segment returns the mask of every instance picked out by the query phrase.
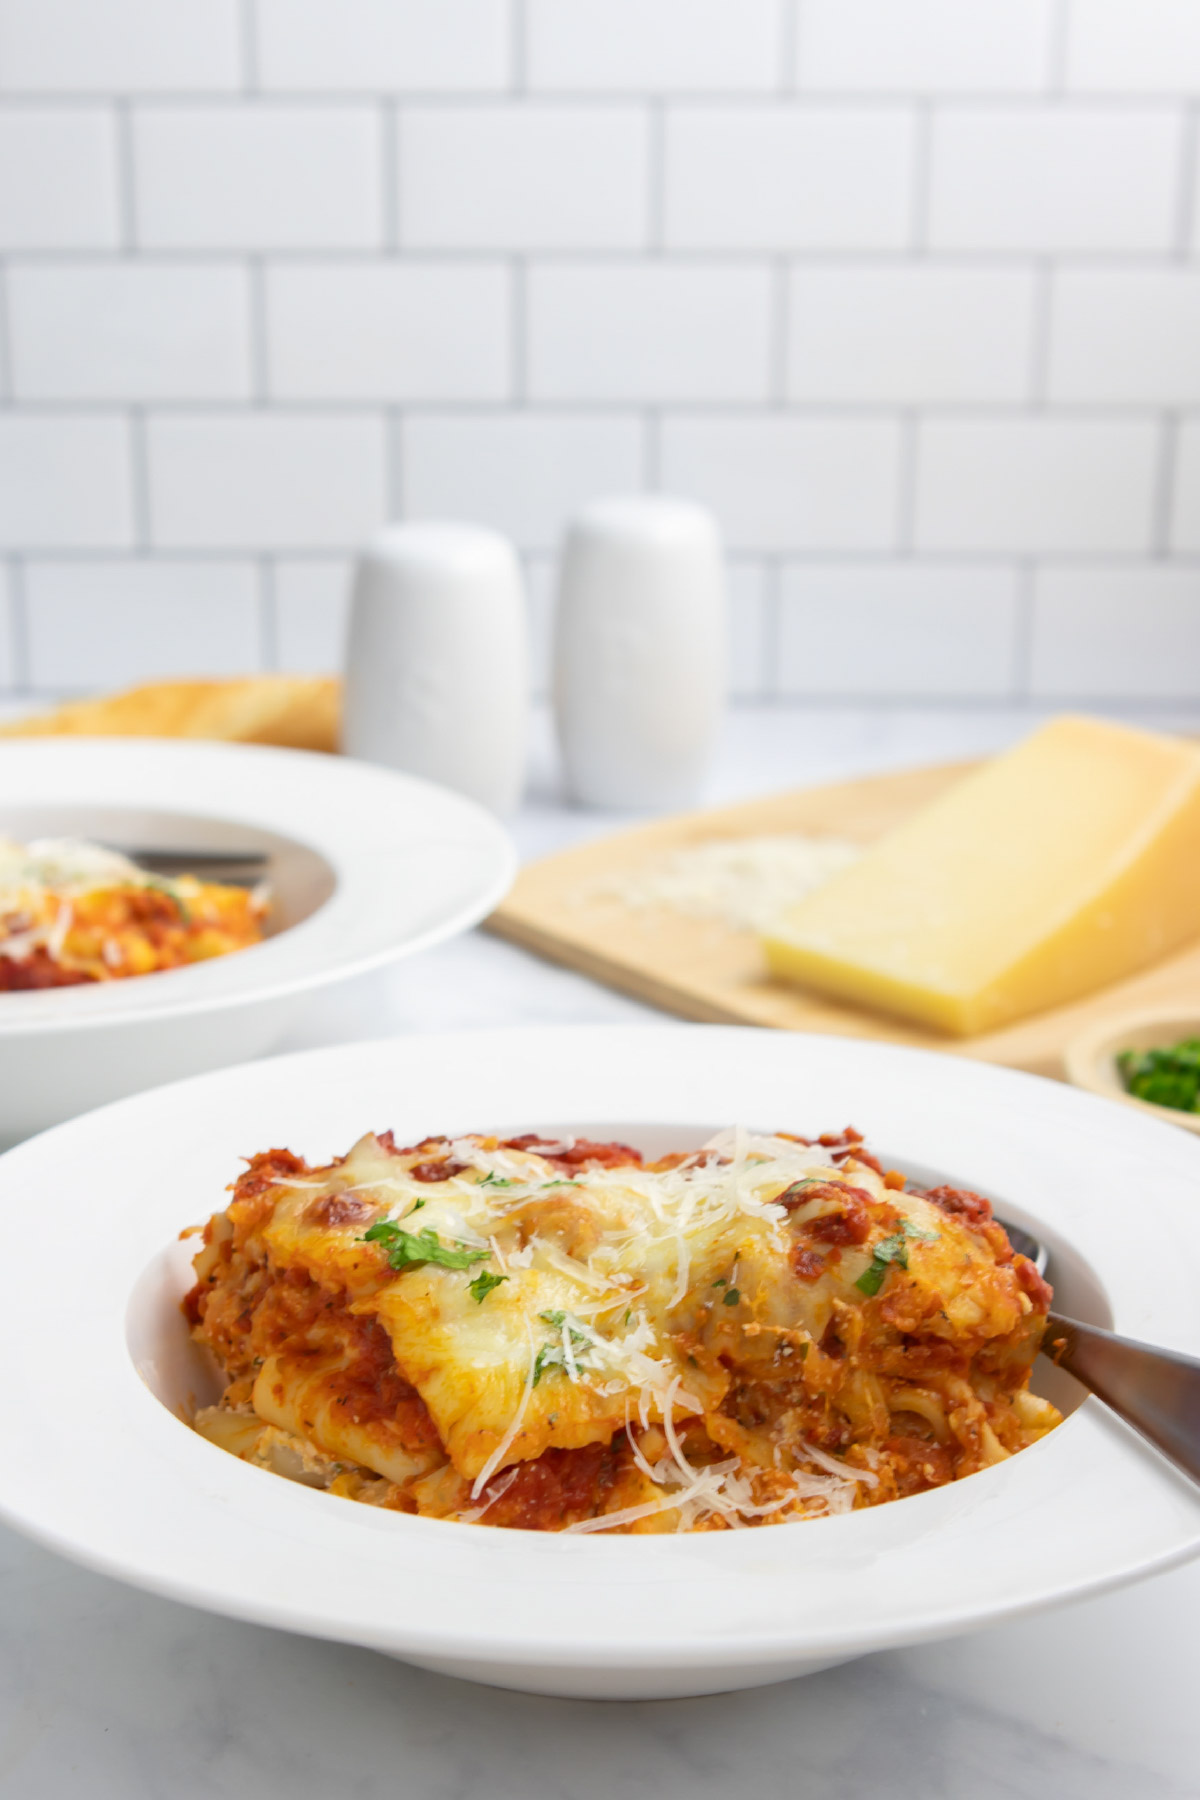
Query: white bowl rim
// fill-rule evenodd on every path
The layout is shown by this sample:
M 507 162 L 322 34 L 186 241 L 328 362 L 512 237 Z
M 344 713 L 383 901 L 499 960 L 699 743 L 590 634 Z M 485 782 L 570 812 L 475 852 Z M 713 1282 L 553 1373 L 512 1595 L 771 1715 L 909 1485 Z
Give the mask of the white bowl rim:
M 65 1214 L 65 1255 L 53 1273 L 54 1333 L 46 1333 L 47 1288 L 33 1273 L 0 1316 L 0 1359 L 26 1358 L 23 1380 L 0 1387 L 0 1518 L 65 1554 L 137 1585 L 229 1615 L 408 1655 L 495 1667 L 736 1669 L 851 1654 L 954 1632 L 1130 1580 L 1200 1552 L 1200 1493 L 1091 1399 L 1033 1450 L 948 1489 L 835 1519 L 744 1532 L 616 1539 L 506 1532 L 387 1514 L 288 1484 L 228 1458 L 174 1420 L 136 1376 L 125 1341 L 125 1312 L 132 1286 L 177 1230 L 217 1208 L 235 1156 L 279 1141 L 317 1157 L 345 1149 L 360 1131 L 390 1125 L 404 1132 L 595 1121 L 789 1124 L 806 1131 L 856 1122 L 896 1157 L 941 1167 L 1019 1203 L 1074 1243 L 1104 1281 L 1119 1330 L 1195 1353 L 1200 1343 L 1191 1271 L 1200 1256 L 1200 1144 L 1123 1108 L 1030 1075 L 903 1047 L 734 1028 L 668 1026 L 536 1028 L 397 1039 L 279 1058 L 178 1083 L 62 1125 L 0 1158 L 0 1255 L 11 1269 L 30 1259 L 30 1211 L 52 1191 L 87 1192 L 87 1205 Z M 1162 1232 L 1171 1257 L 1127 1254 L 1131 1204 L 1140 1244 Z M 90 1470 L 87 1483 L 62 1480 L 66 1447 Z M 59 1422 L 71 1396 L 69 1437 Z
M 63 738 L 0 742 L 0 795 L 19 794 L 21 806 L 143 807 L 267 830 L 314 850 L 330 867 L 337 885 L 310 917 L 256 946 L 213 961 L 125 981 L 0 995 L 0 1041 L 49 1033 L 89 1031 L 251 1007 L 362 974 L 469 928 L 496 905 L 511 884 L 518 863 L 512 840 L 491 814 L 471 800 L 425 780 L 345 757 L 272 747 L 195 740 Z M 420 885 L 412 884 L 412 866 L 422 851 L 435 849 L 447 864 L 432 874 L 426 862 Z

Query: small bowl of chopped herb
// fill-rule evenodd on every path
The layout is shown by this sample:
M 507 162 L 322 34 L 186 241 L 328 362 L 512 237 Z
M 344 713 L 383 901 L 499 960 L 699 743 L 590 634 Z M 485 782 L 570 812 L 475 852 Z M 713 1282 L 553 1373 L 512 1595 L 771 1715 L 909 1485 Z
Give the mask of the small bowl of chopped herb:
M 1110 1020 L 1101 1027 L 1093 1027 L 1069 1044 L 1065 1054 L 1066 1073 L 1073 1084 L 1107 1098 L 1116 1098 L 1191 1132 L 1200 1133 L 1200 1015 L 1141 1014 Z

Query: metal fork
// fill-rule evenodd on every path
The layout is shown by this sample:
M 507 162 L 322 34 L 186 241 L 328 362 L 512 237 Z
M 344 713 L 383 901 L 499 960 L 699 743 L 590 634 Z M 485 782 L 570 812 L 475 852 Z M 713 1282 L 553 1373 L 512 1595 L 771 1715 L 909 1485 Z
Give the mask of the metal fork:
M 1041 1348 L 1051 1361 L 1065 1369 L 1193 1479 L 1200 1483 L 1200 1360 L 1178 1352 L 1156 1348 L 1050 1312 Z M 1016 1252 L 1026 1255 L 1044 1275 L 1049 1263 L 1049 1250 L 1036 1236 L 996 1215 Z

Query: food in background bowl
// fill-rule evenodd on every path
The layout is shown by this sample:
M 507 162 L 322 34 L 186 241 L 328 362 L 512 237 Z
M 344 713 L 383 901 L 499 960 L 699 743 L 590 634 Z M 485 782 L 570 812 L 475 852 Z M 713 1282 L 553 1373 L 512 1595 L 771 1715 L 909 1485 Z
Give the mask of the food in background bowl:
M 141 868 L 122 853 L 81 839 L 45 838 L 24 844 L 0 838 L 0 992 L 64 987 L 149 974 L 223 956 L 261 941 L 269 902 L 267 891 L 204 881 L 187 874 L 169 880 Z
M 185 1310 L 197 1341 L 215 1355 L 227 1385 L 219 1403 L 195 1414 L 201 1434 L 244 1460 L 358 1502 L 458 1522 L 576 1533 L 710 1531 L 818 1517 L 918 1494 L 1009 1459 L 1060 1423 L 1057 1409 L 1028 1390 L 1052 1292 L 1030 1261 L 1014 1252 L 984 1198 L 949 1186 L 912 1190 L 848 1129 L 816 1140 L 726 1130 L 699 1149 L 646 1162 L 629 1145 L 570 1138 L 434 1137 L 400 1150 L 389 1134 L 364 1136 L 347 1155 L 316 1169 L 285 1149 L 254 1156 L 227 1209 L 208 1220 Z

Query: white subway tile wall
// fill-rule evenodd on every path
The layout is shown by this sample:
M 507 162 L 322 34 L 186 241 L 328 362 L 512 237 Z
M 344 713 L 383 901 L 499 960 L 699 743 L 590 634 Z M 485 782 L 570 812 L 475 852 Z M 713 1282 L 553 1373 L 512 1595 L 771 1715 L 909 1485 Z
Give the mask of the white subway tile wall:
M 41 562 L 27 572 L 25 597 L 30 659 L 35 681 L 46 688 L 67 691 L 175 676 L 242 673 L 260 656 L 257 570 L 249 561 L 176 562 L 118 559 L 106 562 Z
M 148 536 L 152 546 L 175 549 L 329 549 L 362 538 L 386 512 L 386 432 L 382 421 L 367 415 L 243 412 L 237 413 L 159 414 L 146 423 L 146 459 L 148 466 Z
M 274 664 L 291 672 L 320 674 L 338 668 L 342 662 L 353 568 L 350 558 L 312 558 L 303 560 L 284 558 L 276 560 L 271 571 L 270 603 L 267 614 L 267 629 L 273 640 Z
M 553 549 L 570 514 L 600 494 L 636 492 L 646 484 L 645 428 L 635 415 L 609 412 L 589 414 L 527 411 L 446 415 L 411 413 L 402 421 L 399 452 L 401 512 L 407 517 L 470 520 L 506 532 L 522 550 Z
M 11 268 L 8 289 L 12 390 L 19 401 L 62 401 L 249 400 L 252 390 L 248 271 L 238 263 L 190 265 L 145 261 L 24 262 Z
M 266 273 L 266 327 L 268 390 L 273 400 L 504 401 L 511 393 L 510 349 L 513 329 L 512 274 L 501 262 L 365 262 L 338 267 L 324 262 L 280 263 Z
M 787 697 L 912 696 L 921 699 L 940 699 L 965 694 L 1011 700 L 1017 688 L 1014 647 L 1020 603 L 1019 580 L 1010 569 L 957 563 L 914 563 L 884 567 L 825 563 L 784 567 L 781 585 L 778 658 L 778 692 Z
M 796 36 L 796 77 L 800 88 L 842 92 L 1007 94 L 1040 91 L 1048 81 L 1053 0 L 888 0 L 804 0 Z
M 613 265 L 586 261 L 531 270 L 526 293 L 528 387 L 535 401 L 695 402 L 699 401 L 766 402 L 770 395 L 774 299 L 770 272 L 765 268 L 703 264 L 693 267 L 660 262 Z
M 538 686 L 548 683 L 555 547 L 571 510 L 600 493 L 655 488 L 690 494 L 715 508 L 730 548 L 732 689 L 743 700 L 1163 703 L 1200 699 L 1200 0 L 437 0 L 0 0 L 0 693 L 79 691 L 162 675 L 337 666 L 355 546 L 383 520 L 400 516 L 473 518 L 511 534 L 528 568 Z
M 12 105 L 0 100 L 0 244 L 7 253 L 42 249 L 69 252 L 81 249 L 116 250 L 122 233 L 117 120 L 113 111 L 96 105 Z

